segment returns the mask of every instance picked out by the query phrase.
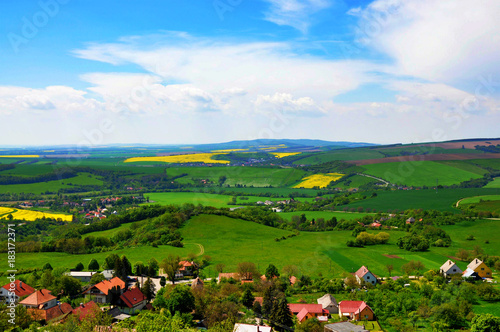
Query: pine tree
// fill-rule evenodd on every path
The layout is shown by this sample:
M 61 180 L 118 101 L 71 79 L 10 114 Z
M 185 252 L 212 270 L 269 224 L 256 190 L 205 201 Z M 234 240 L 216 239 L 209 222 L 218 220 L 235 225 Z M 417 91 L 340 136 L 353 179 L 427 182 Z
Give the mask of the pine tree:
M 288 304 L 285 296 L 282 295 L 274 302 L 269 319 L 273 328 L 277 331 L 281 332 L 285 331 L 284 326 L 289 327 L 293 327 L 293 322 L 292 315 L 288 306 Z
M 155 286 L 153 282 L 151 281 L 149 277 L 148 277 L 143 286 L 141 290 L 145 297 L 147 298 L 148 302 L 153 298 L 155 290 Z
M 264 290 L 262 308 L 262 313 L 264 317 L 268 317 L 271 313 L 273 307 L 274 301 L 274 291 L 272 287 L 269 287 Z
M 242 295 L 241 299 L 241 303 L 246 307 L 248 308 L 252 307 L 253 304 L 255 300 L 255 297 L 253 296 L 251 291 L 247 288 Z

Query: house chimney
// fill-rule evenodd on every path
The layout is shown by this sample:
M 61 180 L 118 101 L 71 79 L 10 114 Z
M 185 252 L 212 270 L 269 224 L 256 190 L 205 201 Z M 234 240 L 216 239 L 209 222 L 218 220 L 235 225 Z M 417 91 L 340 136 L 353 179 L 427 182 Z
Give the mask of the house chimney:
M 81 302 L 80 305 L 83 309 L 84 305 L 83 302 L 82 304 Z
M 23 285 L 22 281 L 19 281 L 19 287 L 22 288 L 22 283 Z

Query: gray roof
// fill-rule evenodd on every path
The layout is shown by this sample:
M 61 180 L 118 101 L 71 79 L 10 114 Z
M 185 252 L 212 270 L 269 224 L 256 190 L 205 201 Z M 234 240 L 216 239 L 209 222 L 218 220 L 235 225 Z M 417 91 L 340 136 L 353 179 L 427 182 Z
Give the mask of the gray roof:
M 330 294 L 326 294 L 320 298 L 317 299 L 317 303 L 320 304 L 322 304 L 323 309 L 324 308 L 332 304 L 335 306 L 338 306 L 336 299 L 331 295 Z
M 349 322 L 340 322 L 338 323 L 329 324 L 325 325 L 325 329 L 329 329 L 330 331 L 341 332 L 370 332 L 363 327 L 365 326 L 357 325 L 353 324 Z

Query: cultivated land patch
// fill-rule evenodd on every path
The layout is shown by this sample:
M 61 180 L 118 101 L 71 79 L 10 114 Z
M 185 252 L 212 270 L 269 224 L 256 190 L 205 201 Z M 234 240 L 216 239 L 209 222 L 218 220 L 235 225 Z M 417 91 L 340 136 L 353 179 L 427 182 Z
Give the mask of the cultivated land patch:
M 294 162 L 293 164 L 299 165 L 303 164 L 307 165 L 318 164 L 338 160 L 345 161 L 352 160 L 369 159 L 382 158 L 385 156 L 379 152 L 375 150 L 369 149 L 341 149 L 322 153 L 318 153 L 304 154 L 304 158 L 302 158 Z
M 241 197 L 237 197 L 236 204 L 227 204 L 232 201 L 232 196 L 228 195 L 212 194 L 188 192 L 169 192 L 165 193 L 147 193 L 143 195 L 149 198 L 151 204 L 171 205 L 169 204 L 181 205 L 185 203 L 188 203 L 196 205 L 201 204 L 205 206 L 212 206 L 217 208 L 226 207 L 235 207 L 242 203 L 252 203 L 269 199 L 265 197 L 251 196 L 245 196 L 248 200 L 242 200 Z
M 227 154 L 225 153 L 195 153 L 193 154 L 171 155 L 167 156 L 147 157 L 139 157 L 129 158 L 124 161 L 125 163 L 140 162 L 153 162 L 176 163 L 195 163 L 218 164 L 227 164 L 231 162 L 224 160 L 217 160 L 212 158 L 213 156 Z
M 459 205 L 465 204 L 469 204 L 478 203 L 482 201 L 500 201 L 500 195 L 481 195 L 483 196 L 479 196 L 469 197 L 461 200 Z
M 420 155 L 406 156 L 388 157 L 377 159 L 368 159 L 346 160 L 346 162 L 352 163 L 359 166 L 383 163 L 406 162 L 437 161 L 460 160 L 492 159 L 500 159 L 500 153 L 485 153 L 481 154 L 471 153 L 457 153 L 455 154 L 438 154 Z
M 279 216 L 291 222 L 293 216 L 300 216 L 304 214 L 308 220 L 323 218 L 325 220 L 331 220 L 334 216 L 338 220 L 349 220 L 360 219 L 368 215 L 373 216 L 376 214 L 372 213 L 340 212 L 334 211 L 336 212 L 324 211 L 297 211 L 293 212 L 285 212 L 279 213 Z
M 425 161 L 416 163 L 406 162 L 397 163 L 375 164 L 362 166 L 366 169 L 365 173 L 379 177 L 392 183 L 410 186 L 436 186 L 436 183 L 443 185 L 449 185 L 458 184 L 464 181 L 483 177 L 482 175 L 458 168 L 431 161 Z
M 296 184 L 293 188 L 314 188 L 316 187 L 321 188 L 325 188 L 330 182 L 338 180 L 344 176 L 344 174 L 336 173 L 328 173 L 324 174 L 314 174 L 306 177 L 302 179 L 300 183 Z
M 486 188 L 500 188 L 500 177 L 496 178 L 495 177 L 494 181 L 490 182 L 485 186 L 483 187 Z
M 14 193 L 28 193 L 41 194 L 47 192 L 56 192 L 60 189 L 66 189 L 73 188 L 80 185 L 94 185 L 101 186 L 104 182 L 95 176 L 89 173 L 79 173 L 79 175 L 75 177 L 61 180 L 57 180 L 44 182 L 40 182 L 28 184 L 0 185 L 0 192 L 7 193 L 7 192 Z
M 59 213 L 54 213 L 42 212 L 30 210 L 9 208 L 4 207 L 0 207 L 0 220 L 7 220 L 10 213 L 13 216 L 14 220 L 20 220 L 33 221 L 37 219 L 47 218 L 60 219 L 64 221 L 72 221 L 73 217 L 72 215 L 63 214 Z

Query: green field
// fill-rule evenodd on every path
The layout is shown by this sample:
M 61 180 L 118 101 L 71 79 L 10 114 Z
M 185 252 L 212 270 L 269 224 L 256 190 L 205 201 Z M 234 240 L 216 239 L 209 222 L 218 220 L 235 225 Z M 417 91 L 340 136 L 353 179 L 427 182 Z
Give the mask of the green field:
M 395 209 L 399 210 L 414 209 L 433 209 L 443 211 L 448 211 L 459 212 L 455 207 L 456 202 L 463 198 L 482 195 L 496 195 L 500 194 L 500 189 L 466 188 L 468 189 L 440 189 L 436 191 L 431 189 L 423 190 L 399 190 L 383 191 L 377 192 L 377 197 L 370 198 L 347 205 L 348 208 L 356 208 L 361 207 L 383 212 L 392 211 Z
M 200 204 L 207 206 L 212 206 L 217 208 L 226 207 L 233 207 L 238 206 L 238 203 L 250 203 L 270 199 L 265 197 L 247 196 L 249 200 L 242 200 L 238 196 L 236 205 L 230 205 L 227 203 L 231 201 L 232 196 L 215 194 L 198 193 L 188 192 L 169 192 L 165 193 L 150 193 L 144 194 L 145 197 L 149 197 L 150 203 L 155 204 L 169 205 L 170 204 L 180 205 L 186 203 L 190 203 L 195 205 Z
M 468 180 L 482 177 L 482 175 L 458 168 L 432 161 L 422 161 L 418 162 L 401 162 L 374 164 L 362 166 L 366 169 L 365 173 L 382 178 L 392 183 L 401 184 L 409 186 L 435 186 L 437 180 L 440 185 L 451 185 L 460 183 Z
M 167 175 L 172 176 L 178 176 L 186 173 L 187 175 L 176 180 L 179 183 L 200 183 L 199 180 L 204 179 L 209 180 L 217 184 L 220 177 L 224 175 L 227 179 L 223 184 L 232 186 L 241 185 L 260 187 L 275 186 L 286 187 L 291 186 L 299 182 L 307 173 L 301 170 L 292 168 L 268 168 L 258 167 L 227 166 L 223 167 L 176 167 L 166 168 Z M 193 178 L 198 180 L 193 182 Z
M 471 163 L 477 164 L 482 167 L 488 167 L 496 170 L 500 170 L 500 158 L 498 159 L 484 159 L 470 160 Z
M 301 214 L 305 214 L 306 218 L 309 220 L 321 218 L 328 220 L 335 216 L 339 220 L 343 219 L 347 220 L 351 220 L 361 218 L 367 215 L 376 215 L 372 213 L 357 213 L 341 212 L 319 211 L 297 211 L 295 212 L 285 212 L 279 213 L 280 216 L 287 220 L 291 221 L 293 215 L 300 216 Z
M 364 148 L 365 149 L 344 149 L 331 151 L 323 153 L 318 153 L 304 154 L 305 157 L 295 161 L 293 164 L 298 165 L 305 164 L 307 165 L 318 164 L 337 160 L 346 161 L 351 160 L 374 159 L 382 158 L 385 156 L 376 150 Z
M 240 188 L 233 187 L 229 188 L 210 188 L 210 190 L 214 190 L 216 192 L 223 190 L 239 193 L 255 195 L 269 194 L 274 196 L 285 197 L 289 197 L 291 194 L 298 193 L 313 197 L 317 196 L 318 190 L 314 189 L 294 188 L 270 188 L 252 187 Z M 193 187 L 192 190 L 195 191 L 199 191 L 208 190 L 205 188 L 199 188 Z
M 490 182 L 485 186 L 483 187 L 486 188 L 500 188 L 500 176 L 499 178 L 495 178 L 492 182 Z
M 482 201 L 495 201 L 500 200 L 500 195 L 482 195 L 484 196 L 480 196 L 470 197 L 466 198 L 460 201 L 460 205 L 463 204 L 469 204 L 478 203 Z
M 78 176 L 71 178 L 60 180 L 49 181 L 45 182 L 41 182 L 28 184 L 4 185 L 0 185 L 0 191 L 4 193 L 10 192 L 11 193 L 29 193 L 40 194 L 47 191 L 56 192 L 60 189 L 71 188 L 77 185 L 101 185 L 104 183 L 95 176 L 91 174 L 87 173 L 80 173 Z
M 421 260 L 427 269 L 436 269 L 460 248 L 471 249 L 478 243 L 488 254 L 498 254 L 500 247 L 500 238 L 491 235 L 496 234 L 500 221 L 486 220 L 474 221 L 443 227 L 452 237 L 452 246 L 448 248 L 431 248 L 430 252 L 413 253 L 395 247 L 395 241 L 406 233 L 399 231 L 390 231 L 390 244 L 371 246 L 364 248 L 348 248 L 344 242 L 352 238 L 349 231 L 315 232 L 301 232 L 298 236 L 277 242 L 273 239 L 291 234 L 291 232 L 237 219 L 212 215 L 201 215 L 191 219 L 181 230 L 185 247 L 181 248 L 162 246 L 155 248 L 148 246 L 141 246 L 103 253 L 80 255 L 71 255 L 63 253 L 41 253 L 33 254 L 17 253 L 17 268 L 40 267 L 48 261 L 54 267 L 74 267 L 79 261 L 85 265 L 94 257 L 101 264 L 109 253 L 126 254 L 132 264 L 138 261 L 146 261 L 153 257 L 160 261 L 171 253 L 182 256 L 192 252 L 198 254 L 200 249 L 199 244 L 203 247 L 204 252 L 212 257 L 211 265 L 205 272 L 210 276 L 215 276 L 214 266 L 218 263 L 225 263 L 227 272 L 235 271 L 237 264 L 243 261 L 251 261 L 258 265 L 263 272 L 269 263 L 275 264 L 279 269 L 288 264 L 296 265 L 306 274 L 313 276 L 321 272 L 325 276 L 340 276 L 345 272 L 355 271 L 362 265 L 366 265 L 377 275 L 386 277 L 385 264 L 394 264 L 393 276 L 401 274 L 401 266 L 411 260 Z M 98 236 L 104 234 L 111 236 L 110 230 L 103 232 L 95 232 L 90 235 Z M 466 241 L 467 234 L 474 234 L 476 241 Z M 458 262 L 459 267 L 464 268 L 467 262 Z M 401 258 L 389 258 L 383 255 L 395 255 Z M 488 244 L 483 243 L 487 238 L 491 242 Z
M 468 161 L 459 161 L 453 160 L 451 161 L 435 161 L 438 163 L 467 171 L 473 173 L 477 174 L 481 176 L 489 172 L 487 170 L 475 164 L 471 163 Z

